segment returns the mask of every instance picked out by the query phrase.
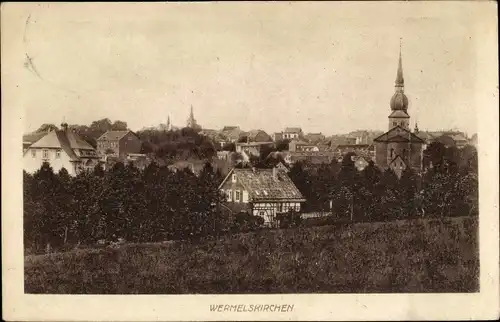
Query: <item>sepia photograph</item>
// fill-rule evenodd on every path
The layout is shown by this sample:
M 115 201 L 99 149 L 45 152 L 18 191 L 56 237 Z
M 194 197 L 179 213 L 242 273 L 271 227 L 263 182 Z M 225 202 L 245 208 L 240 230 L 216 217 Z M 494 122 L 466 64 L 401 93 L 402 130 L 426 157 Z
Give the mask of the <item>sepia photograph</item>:
M 82 295 L 169 295 L 210 295 L 199 316 L 212 320 L 236 313 L 233 319 L 261 319 L 267 313 L 271 319 L 315 318 L 300 313 L 300 305 L 308 302 L 266 296 L 372 295 L 378 297 L 401 294 L 487 296 L 498 314 L 498 67 L 496 2 L 381 2 L 361 2 L 51 3 L 2 3 L 2 114 L 10 117 L 2 139 L 13 147 L 9 169 L 2 150 L 2 172 L 13 184 L 4 201 L 20 200 L 2 215 L 2 235 L 16 232 L 13 242 L 2 241 L 2 248 L 19 257 L 15 270 L 21 293 L 33 302 L 47 296 Z M 394 316 L 405 319 L 430 318 L 409 312 Z M 384 305 L 378 299 L 379 314 L 372 319 L 384 318 Z M 351 311 L 347 319 L 371 318 Z M 125 320 L 118 312 L 107 319 Z M 19 226 L 7 224 L 15 216 Z

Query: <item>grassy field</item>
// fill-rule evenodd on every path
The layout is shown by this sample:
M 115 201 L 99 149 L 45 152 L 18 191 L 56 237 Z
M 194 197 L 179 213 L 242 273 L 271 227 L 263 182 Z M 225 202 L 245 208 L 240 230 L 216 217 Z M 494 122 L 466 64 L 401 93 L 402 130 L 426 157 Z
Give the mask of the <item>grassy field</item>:
M 25 256 L 25 293 L 128 294 L 243 293 L 307 293 L 382 292 L 473 292 L 479 289 L 479 260 L 478 255 L 477 218 L 455 218 L 442 220 L 416 220 L 329 226 L 280 230 L 268 230 L 226 237 L 217 241 L 209 241 L 197 244 L 182 242 L 151 244 L 127 244 L 118 248 L 84 249 L 58 254 L 31 256 Z

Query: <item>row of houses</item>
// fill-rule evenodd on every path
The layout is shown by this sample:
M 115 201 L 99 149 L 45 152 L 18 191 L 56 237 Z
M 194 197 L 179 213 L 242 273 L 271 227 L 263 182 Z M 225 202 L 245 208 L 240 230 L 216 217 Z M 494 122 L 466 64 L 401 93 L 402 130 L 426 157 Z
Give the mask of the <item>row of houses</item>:
M 48 162 L 56 172 L 64 168 L 67 170 L 70 175 L 76 175 L 85 170 L 93 169 L 99 162 L 105 166 L 110 166 L 119 161 L 125 163 L 133 162 L 140 167 L 146 166 L 152 159 L 141 152 L 142 142 L 134 132 L 130 131 L 107 131 L 97 139 L 97 148 L 95 148 L 86 141 L 73 129 L 69 129 L 68 124 L 62 123 L 60 128 L 36 135 L 28 135 L 23 137 L 23 156 L 24 170 L 30 173 L 37 171 L 44 162 Z

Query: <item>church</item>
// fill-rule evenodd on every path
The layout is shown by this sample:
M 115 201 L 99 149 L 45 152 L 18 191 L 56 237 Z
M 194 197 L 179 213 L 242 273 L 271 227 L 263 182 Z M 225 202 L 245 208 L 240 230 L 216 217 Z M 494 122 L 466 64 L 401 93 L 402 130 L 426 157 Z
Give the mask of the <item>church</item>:
M 408 113 L 409 102 L 407 97 L 404 92 L 404 82 L 401 52 L 400 47 L 399 59 L 395 87 L 395 92 L 390 101 L 391 114 L 388 117 L 388 131 L 374 139 L 375 151 L 375 164 L 384 170 L 391 168 L 396 174 L 400 178 L 404 170 L 409 167 L 416 173 L 420 173 L 422 169 L 423 151 L 425 142 L 410 130 L 410 117 Z

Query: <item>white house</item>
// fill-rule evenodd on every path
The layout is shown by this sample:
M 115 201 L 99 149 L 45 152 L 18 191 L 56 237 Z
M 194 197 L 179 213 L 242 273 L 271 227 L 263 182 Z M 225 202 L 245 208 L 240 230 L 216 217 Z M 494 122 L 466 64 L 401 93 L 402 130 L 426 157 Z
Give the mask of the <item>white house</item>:
M 68 124 L 62 124 L 62 130 L 57 130 L 49 132 L 39 140 L 29 146 L 23 153 L 23 169 L 29 173 L 33 173 L 40 169 L 44 161 L 48 162 L 56 173 L 64 167 L 69 174 L 74 176 L 82 171 L 94 168 L 99 162 L 99 158 L 94 148 L 76 133 L 68 129 Z

